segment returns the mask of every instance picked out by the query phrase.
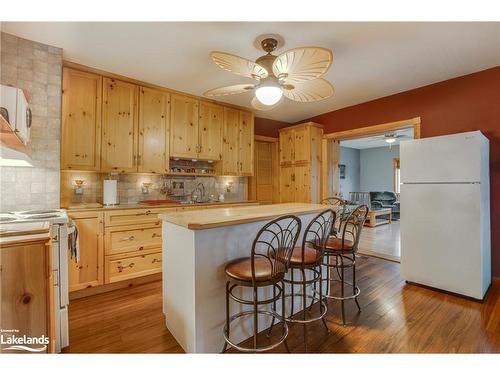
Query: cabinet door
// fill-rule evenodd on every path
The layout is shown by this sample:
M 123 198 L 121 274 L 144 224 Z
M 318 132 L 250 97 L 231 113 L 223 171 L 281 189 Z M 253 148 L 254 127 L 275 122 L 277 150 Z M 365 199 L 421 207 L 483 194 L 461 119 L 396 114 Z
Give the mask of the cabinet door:
M 63 71 L 62 114 L 61 168 L 92 171 L 98 171 L 100 167 L 101 133 L 101 107 L 102 77 L 94 74 L 71 69 L 65 67 Z
M 281 203 L 285 203 L 294 202 L 295 193 L 294 174 L 294 167 L 291 165 L 280 166 L 280 199 Z
M 222 139 L 223 135 L 222 132 L 224 117 L 224 107 L 204 102 L 200 102 L 199 113 L 199 150 L 198 159 L 214 160 L 221 160 L 222 156 Z
M 69 215 L 78 228 L 78 233 L 80 256 L 80 261 L 76 263 L 74 259 L 69 259 L 69 288 L 70 292 L 94 286 L 102 285 L 104 282 L 104 269 L 103 265 L 104 261 L 103 240 L 103 212 L 79 212 L 77 213 L 70 213 Z
M 239 150 L 238 146 L 240 129 L 239 122 L 239 111 L 235 109 L 225 107 L 224 110 L 223 143 L 222 164 L 222 175 L 231 175 L 235 176 L 239 174 Z
M 198 100 L 188 97 L 176 95 L 171 95 L 170 142 L 170 157 L 187 158 L 197 158 L 198 148 Z
M 279 143 L 280 141 L 280 164 L 289 164 L 293 163 L 294 159 L 294 129 L 287 129 L 289 130 L 284 130 L 280 132 Z
M 296 128 L 294 131 L 294 145 L 293 149 L 294 149 L 293 159 L 295 163 L 306 162 L 310 161 L 310 153 L 311 148 L 310 135 L 310 127 L 305 126 L 301 128 Z
M 109 78 L 105 78 L 103 90 L 103 117 L 102 168 L 103 171 L 132 172 L 137 172 L 137 131 L 138 115 L 137 110 L 138 88 L 136 85 Z
M 254 162 L 253 164 L 254 150 L 254 118 L 252 113 L 240 111 L 240 121 L 239 144 L 239 151 L 240 175 L 245 176 L 252 176 L 254 172 L 253 170 Z
M 269 204 L 273 203 L 273 174 L 274 170 L 273 159 L 273 148 L 274 144 L 269 142 L 255 142 L 255 167 L 254 176 L 251 180 L 255 183 L 254 190 L 255 190 L 254 197 L 259 203 L 264 203 Z M 249 188 L 251 186 L 249 182 Z
M 148 173 L 164 173 L 168 171 L 169 167 L 169 139 L 168 135 L 169 107 L 169 94 L 158 90 L 142 87 L 140 92 L 139 105 L 139 150 L 137 163 L 139 172 Z
M 294 177 L 295 183 L 295 194 L 294 201 L 300 203 L 311 203 L 311 188 L 310 167 L 309 163 L 302 165 L 295 165 Z

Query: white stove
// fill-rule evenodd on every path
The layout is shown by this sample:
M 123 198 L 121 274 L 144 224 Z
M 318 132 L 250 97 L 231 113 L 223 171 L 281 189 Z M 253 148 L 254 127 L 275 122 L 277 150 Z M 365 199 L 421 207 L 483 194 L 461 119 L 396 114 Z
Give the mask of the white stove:
M 69 224 L 69 220 L 65 210 L 57 209 L 51 210 L 40 210 L 0 213 L 0 224 L 12 224 L 14 225 L 18 223 L 47 221 L 51 223 L 52 265 L 54 294 L 55 314 L 56 352 L 60 352 L 62 348 L 69 345 L 68 315 L 69 293 L 68 268 L 68 255 L 69 251 L 68 236 L 76 229 Z

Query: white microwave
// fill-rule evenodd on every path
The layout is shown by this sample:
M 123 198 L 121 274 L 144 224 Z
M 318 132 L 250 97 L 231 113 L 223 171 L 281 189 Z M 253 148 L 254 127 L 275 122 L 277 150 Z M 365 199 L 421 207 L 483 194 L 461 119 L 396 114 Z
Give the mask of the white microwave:
M 11 128 L 22 142 L 26 145 L 28 144 L 30 137 L 30 129 L 32 121 L 32 113 L 27 99 L 22 89 L 4 85 L 1 85 L 0 102 L 0 113 L 9 124 Z

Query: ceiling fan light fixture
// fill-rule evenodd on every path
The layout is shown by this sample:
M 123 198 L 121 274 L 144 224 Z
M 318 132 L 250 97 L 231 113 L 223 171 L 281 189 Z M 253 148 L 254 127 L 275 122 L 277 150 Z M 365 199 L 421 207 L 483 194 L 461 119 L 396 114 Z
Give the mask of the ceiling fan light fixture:
M 257 88 L 255 94 L 258 100 L 263 104 L 268 106 L 273 105 L 277 103 L 282 99 L 283 93 L 282 89 L 278 83 L 272 80 L 266 80 L 266 82 L 262 82 Z
M 385 142 L 388 142 L 386 143 L 391 144 L 395 142 L 397 140 L 393 137 L 387 137 L 386 139 L 385 137 Z

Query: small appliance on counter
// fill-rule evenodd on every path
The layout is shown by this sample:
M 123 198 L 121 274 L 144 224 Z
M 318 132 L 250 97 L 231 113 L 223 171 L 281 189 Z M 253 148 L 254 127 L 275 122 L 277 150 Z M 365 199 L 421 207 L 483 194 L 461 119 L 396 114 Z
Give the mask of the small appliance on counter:
M 103 205 L 106 206 L 112 206 L 117 205 L 119 204 L 118 200 L 117 185 L 117 180 L 113 180 L 109 179 L 108 180 L 104 180 L 103 185 Z

